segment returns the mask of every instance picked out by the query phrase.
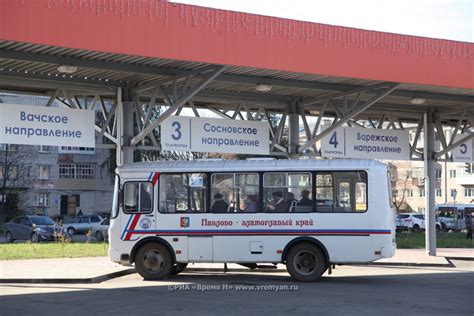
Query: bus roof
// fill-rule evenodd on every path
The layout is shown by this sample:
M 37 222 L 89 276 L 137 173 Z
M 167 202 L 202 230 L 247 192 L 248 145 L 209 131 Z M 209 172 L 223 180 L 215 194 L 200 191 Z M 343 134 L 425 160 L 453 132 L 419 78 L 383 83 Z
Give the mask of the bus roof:
M 362 159 L 347 159 L 317 160 L 313 159 L 303 160 L 270 160 L 266 159 L 238 160 L 220 160 L 212 159 L 208 160 L 204 159 L 203 160 L 187 161 L 169 161 L 143 162 L 124 165 L 118 168 L 119 173 L 124 172 L 187 172 L 191 171 L 198 172 L 247 171 L 273 171 L 278 170 L 293 171 L 312 170 L 310 169 L 321 170 L 348 170 L 382 168 L 387 169 L 385 164 L 374 160 Z
M 474 203 L 446 203 L 444 204 L 436 204 L 435 208 L 444 207 L 452 207 L 459 208 L 470 207 L 474 207 Z

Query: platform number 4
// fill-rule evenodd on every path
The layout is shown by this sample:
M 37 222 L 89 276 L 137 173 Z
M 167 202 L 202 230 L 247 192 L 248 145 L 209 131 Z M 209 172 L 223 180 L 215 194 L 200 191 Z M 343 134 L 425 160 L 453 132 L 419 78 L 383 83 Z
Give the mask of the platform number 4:
M 334 146 L 334 148 L 337 148 L 338 144 L 337 137 L 337 132 L 334 132 L 331 137 L 329 141 L 329 144 Z

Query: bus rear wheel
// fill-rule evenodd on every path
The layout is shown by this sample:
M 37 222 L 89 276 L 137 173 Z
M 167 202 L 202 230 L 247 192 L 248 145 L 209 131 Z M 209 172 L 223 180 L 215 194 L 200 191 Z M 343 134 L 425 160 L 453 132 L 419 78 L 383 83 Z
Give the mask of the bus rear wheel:
M 286 263 L 287 269 L 294 280 L 302 282 L 310 282 L 319 280 L 327 268 L 327 263 L 323 252 L 320 247 L 310 243 L 299 243 L 291 248 L 288 253 Z
M 138 251 L 135 260 L 135 267 L 138 273 L 146 280 L 156 280 L 163 279 L 171 273 L 172 267 L 172 260 L 171 255 L 167 248 L 161 244 L 155 243 L 147 244 L 141 247 Z

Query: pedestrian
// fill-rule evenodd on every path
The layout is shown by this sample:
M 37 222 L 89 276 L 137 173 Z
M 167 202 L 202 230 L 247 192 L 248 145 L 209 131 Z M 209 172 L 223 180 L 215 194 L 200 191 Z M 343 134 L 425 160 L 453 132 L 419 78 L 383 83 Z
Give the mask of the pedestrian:
M 473 213 L 469 214 L 466 212 L 464 219 L 465 220 L 465 224 L 467 232 L 466 238 L 468 239 L 472 239 L 472 219 Z

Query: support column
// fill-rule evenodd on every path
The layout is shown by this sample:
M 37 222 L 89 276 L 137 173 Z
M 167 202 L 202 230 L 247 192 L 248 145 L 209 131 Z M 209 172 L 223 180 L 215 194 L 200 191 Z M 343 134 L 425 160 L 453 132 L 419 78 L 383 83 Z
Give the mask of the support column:
M 288 126 L 289 130 L 288 149 L 289 156 L 298 154 L 299 140 L 299 113 L 297 107 L 297 102 L 293 99 L 288 106 Z
M 116 113 L 115 115 L 117 136 L 116 153 L 116 165 L 118 166 L 122 166 L 123 164 L 123 147 L 122 149 L 123 143 L 123 111 L 122 92 L 122 88 L 118 88 L 117 90 L 116 99 L 117 104 L 116 109 Z
M 133 103 L 131 100 L 130 89 L 126 87 L 124 88 L 119 88 L 117 95 L 117 104 L 116 117 L 117 123 L 117 141 L 118 139 L 116 158 L 117 166 L 129 163 L 133 163 L 133 157 L 134 147 L 130 146 L 130 142 L 134 135 L 133 110 Z
M 426 113 L 424 115 L 424 159 L 425 181 L 425 219 L 426 217 L 425 226 L 426 230 L 425 241 L 427 254 L 431 256 L 436 256 L 436 229 L 435 206 L 435 184 L 436 180 L 435 175 L 435 161 L 434 157 L 435 153 L 434 150 L 435 136 L 434 132 L 435 126 L 435 112 L 431 109 Z

